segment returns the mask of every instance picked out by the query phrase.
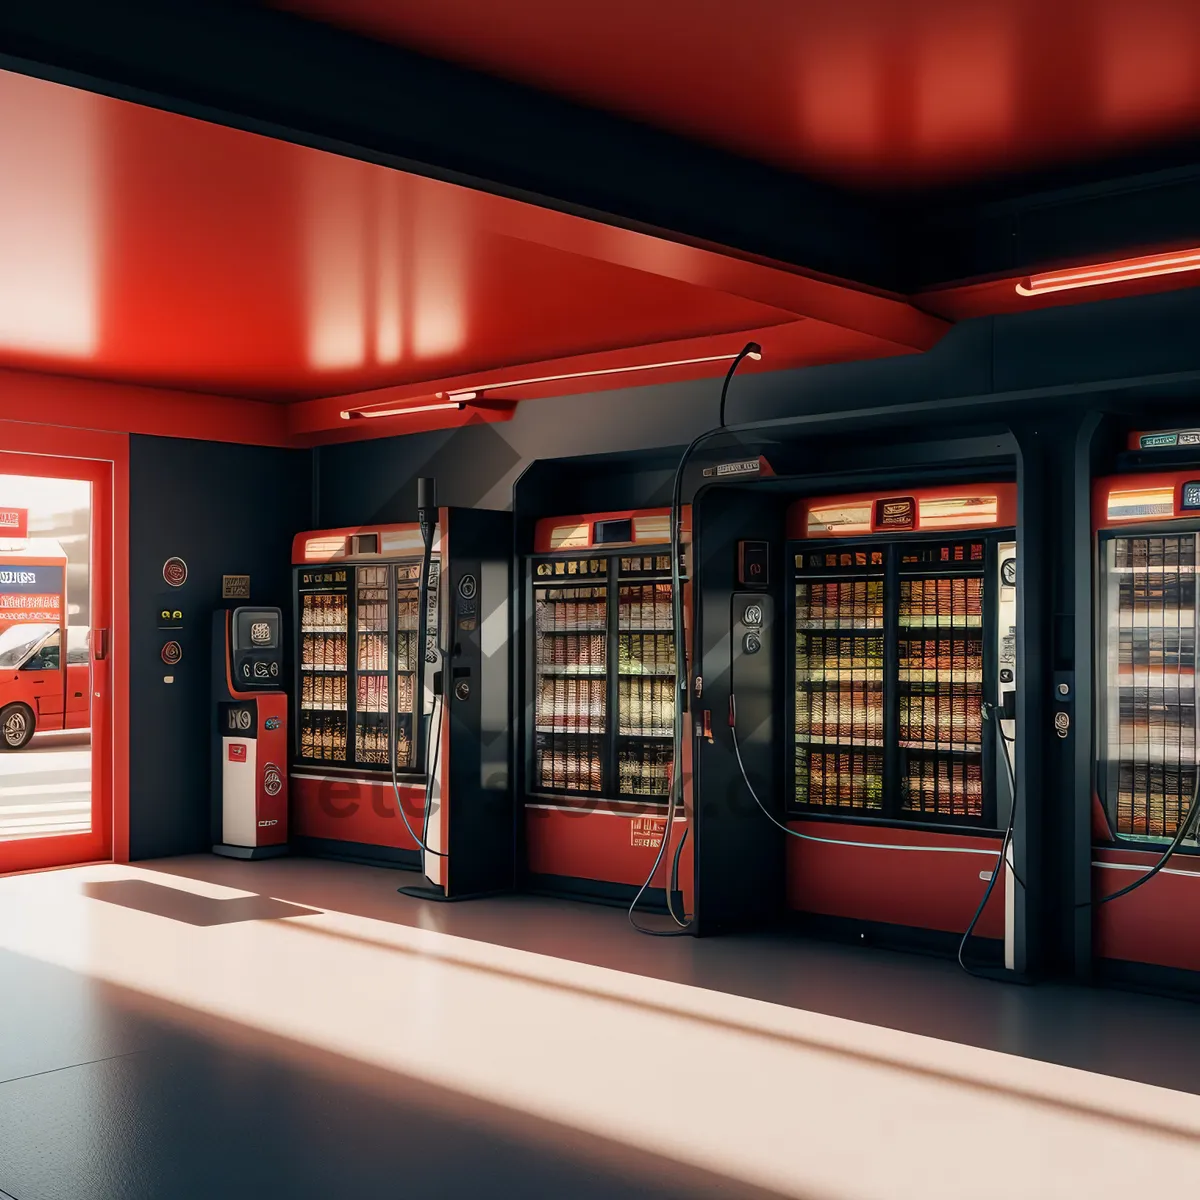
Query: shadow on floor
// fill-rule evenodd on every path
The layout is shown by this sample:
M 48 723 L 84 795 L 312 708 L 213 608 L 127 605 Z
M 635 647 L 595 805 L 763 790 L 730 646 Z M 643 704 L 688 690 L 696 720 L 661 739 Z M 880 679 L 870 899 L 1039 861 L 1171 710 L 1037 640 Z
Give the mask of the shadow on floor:
M 84 883 L 82 893 L 90 898 L 196 926 L 215 926 L 250 921 L 298 917 L 317 914 L 320 910 L 296 905 L 259 895 L 221 899 L 205 896 L 143 880 L 131 879 Z
M 0 1192 L 25 1200 L 204 1200 L 255 1200 L 263 1196 L 285 1196 L 292 1200 L 391 1200 L 404 1194 L 455 1200 L 513 1196 L 528 1200 L 718 1200 L 779 1200 L 776 1194 L 624 1145 L 175 1005 L 11 953 L 0 951 L 0 991 L 9 994 L 71 996 L 108 1035 L 107 1056 L 85 1061 L 58 1051 L 65 1033 L 60 1022 L 29 1022 L 24 1035 L 42 1040 L 43 1068 L 0 1084 Z

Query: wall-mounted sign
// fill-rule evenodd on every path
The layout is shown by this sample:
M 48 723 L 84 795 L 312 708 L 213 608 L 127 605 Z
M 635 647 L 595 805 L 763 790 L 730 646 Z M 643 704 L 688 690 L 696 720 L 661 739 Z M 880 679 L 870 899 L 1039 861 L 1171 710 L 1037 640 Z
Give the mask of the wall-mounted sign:
M 1177 430 L 1146 434 L 1139 436 L 1139 449 L 1153 449 L 1172 448 L 1178 446 L 1200 446 L 1200 430 Z
M 250 575 L 222 575 L 222 599 L 229 600 L 250 600 Z
M 172 587 L 180 587 L 186 582 L 188 575 L 187 564 L 180 557 L 171 557 L 165 563 L 163 569 L 163 577 L 166 583 Z
M 876 502 L 875 511 L 875 525 L 877 529 L 911 530 L 915 527 L 916 504 L 912 497 L 882 499 Z
M 182 660 L 182 649 L 180 645 L 177 641 L 168 641 L 163 646 L 160 653 L 161 658 L 164 663 L 169 666 L 175 666 Z
M 59 566 L 7 563 L 0 566 L 0 623 L 60 623 L 64 612 L 64 570 Z
M 28 535 L 28 510 L 4 506 L 0 506 L 0 538 L 25 539 Z

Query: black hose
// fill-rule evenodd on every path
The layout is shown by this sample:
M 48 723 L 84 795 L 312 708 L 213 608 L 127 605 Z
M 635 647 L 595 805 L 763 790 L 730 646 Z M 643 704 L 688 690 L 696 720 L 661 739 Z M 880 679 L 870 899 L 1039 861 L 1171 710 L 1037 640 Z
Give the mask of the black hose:
M 683 717 L 689 706 L 689 676 L 680 566 L 681 542 L 682 487 L 684 473 L 694 451 L 706 440 L 723 432 L 725 425 L 725 411 L 729 385 L 740 364 L 748 357 L 761 358 L 761 347 L 756 343 L 749 343 L 734 357 L 723 381 L 719 407 L 719 426 L 699 434 L 686 448 L 676 468 L 672 490 L 670 525 L 672 600 L 672 621 L 678 685 L 674 710 L 672 775 L 668 793 L 668 809 L 663 838 L 649 874 L 630 905 L 627 915 L 633 929 L 651 936 L 675 936 L 689 931 L 694 921 L 681 919 L 675 912 L 673 894 L 677 887 L 679 859 L 687 836 L 686 830 L 675 853 L 666 888 L 666 902 L 669 915 L 678 928 L 673 930 L 655 931 L 638 924 L 634 916 L 637 905 L 653 882 L 670 841 L 676 817 L 677 804 L 683 803 L 682 763 Z
M 1075 910 L 1093 907 L 1098 907 L 1129 894 L 1147 883 L 1164 869 L 1185 840 L 1200 808 L 1200 772 L 1197 772 L 1197 777 L 1188 811 L 1181 822 L 1173 840 L 1156 864 L 1144 875 L 1125 887 L 1098 900 L 1094 899 L 1076 904 Z

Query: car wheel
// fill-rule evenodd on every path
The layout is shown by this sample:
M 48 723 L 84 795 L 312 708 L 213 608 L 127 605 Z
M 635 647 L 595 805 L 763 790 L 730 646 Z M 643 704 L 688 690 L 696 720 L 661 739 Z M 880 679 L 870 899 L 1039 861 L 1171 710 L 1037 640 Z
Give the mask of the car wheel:
M 26 746 L 34 734 L 36 725 L 34 713 L 26 704 L 14 703 L 0 711 L 0 750 L 18 750 Z

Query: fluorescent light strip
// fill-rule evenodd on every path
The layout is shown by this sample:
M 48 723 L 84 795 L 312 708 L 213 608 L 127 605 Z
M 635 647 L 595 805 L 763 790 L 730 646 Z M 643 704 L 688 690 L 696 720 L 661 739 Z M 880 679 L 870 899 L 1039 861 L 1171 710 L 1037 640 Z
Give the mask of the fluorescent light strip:
M 394 417 L 439 410 L 460 410 L 465 408 L 470 399 L 474 399 L 474 393 L 451 401 L 412 406 L 378 410 L 344 410 L 339 414 L 342 420 Z
M 703 364 L 713 362 L 731 361 L 739 356 L 740 352 L 734 353 L 636 365 L 560 374 L 542 377 L 491 383 L 474 384 L 470 390 L 472 396 L 480 392 L 583 378 L 632 373 L 679 366 Z M 467 395 L 466 391 L 450 391 L 449 396 Z M 751 353 L 747 357 L 757 360 L 761 359 L 761 353 Z
M 578 379 L 648 371 L 680 366 L 732 361 L 740 356 L 741 351 L 734 353 L 568 373 L 532 378 L 474 384 L 470 387 L 437 394 L 449 396 L 449 402 L 414 407 L 382 410 L 349 410 L 341 412 L 342 419 L 387 417 L 441 409 L 460 408 L 466 403 L 478 399 L 482 392 Z M 757 361 L 761 359 L 761 352 L 751 352 L 745 356 Z
M 1035 275 L 1016 285 L 1017 294 L 1032 296 L 1060 291 L 1129 281 L 1191 271 L 1200 269 L 1200 248 L 1166 254 L 1136 258 Z

